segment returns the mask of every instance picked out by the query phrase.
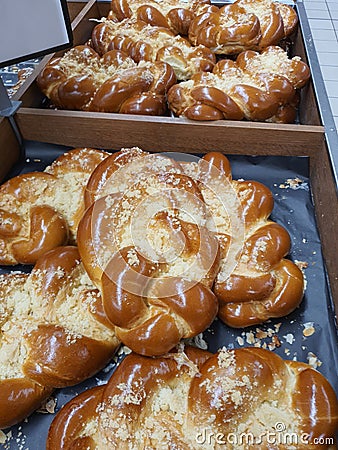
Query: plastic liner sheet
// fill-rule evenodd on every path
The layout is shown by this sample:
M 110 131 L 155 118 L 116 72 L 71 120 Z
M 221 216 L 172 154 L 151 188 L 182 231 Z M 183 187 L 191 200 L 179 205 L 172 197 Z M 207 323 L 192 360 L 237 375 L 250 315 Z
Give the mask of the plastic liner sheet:
M 306 289 L 303 301 L 298 309 L 286 317 L 270 321 L 263 325 L 242 329 L 231 329 L 217 319 L 208 330 L 193 340 L 192 342 L 213 352 L 222 347 L 235 348 L 254 345 L 270 349 L 286 359 L 296 359 L 303 362 L 310 363 L 328 379 L 338 394 L 338 367 L 337 332 L 331 298 L 329 292 L 311 193 L 311 183 L 309 179 L 308 157 L 288 157 L 262 156 L 250 157 L 229 155 L 234 178 L 252 179 L 262 182 L 271 189 L 275 202 L 272 219 L 286 228 L 291 236 L 292 244 L 290 258 L 302 266 L 306 279 Z M 0 447 L 7 450 L 45 450 L 48 428 L 55 414 L 36 412 L 23 422 L 4 431 L 6 440 Z M 76 395 L 90 387 L 106 383 L 119 361 L 124 355 L 123 346 L 117 355 L 105 369 L 92 378 L 76 386 L 55 391 L 48 409 L 57 412 L 62 406 Z M 28 159 L 10 175 L 31 171 L 42 170 L 66 149 L 60 147 L 38 144 L 29 146 Z M 0 274 L 15 270 L 30 271 L 30 267 L 17 266 L 13 268 L 0 267 Z

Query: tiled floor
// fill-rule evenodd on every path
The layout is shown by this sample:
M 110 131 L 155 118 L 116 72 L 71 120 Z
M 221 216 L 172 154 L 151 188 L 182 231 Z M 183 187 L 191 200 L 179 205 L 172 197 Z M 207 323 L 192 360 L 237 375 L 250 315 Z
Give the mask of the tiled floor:
M 319 61 L 326 89 L 329 99 L 337 130 L 338 128 L 338 0 L 303 0 L 309 22 Z

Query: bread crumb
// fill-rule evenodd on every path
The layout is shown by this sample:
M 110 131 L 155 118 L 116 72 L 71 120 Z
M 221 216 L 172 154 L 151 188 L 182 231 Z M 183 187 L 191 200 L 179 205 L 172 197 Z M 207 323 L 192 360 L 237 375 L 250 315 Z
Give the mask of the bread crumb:
M 303 326 L 304 327 L 303 334 L 306 337 L 308 337 L 314 334 L 315 332 L 314 323 L 312 322 L 306 322 L 308 323 L 304 323 Z
M 299 178 L 295 178 L 293 179 L 289 178 L 283 183 L 279 185 L 279 188 L 283 189 L 287 189 L 289 188 L 293 190 L 303 189 L 304 190 L 309 190 L 308 183 L 307 183 L 303 180 Z
M 206 350 L 208 349 L 208 344 L 204 339 L 203 333 L 201 333 L 196 336 L 191 338 L 188 338 L 183 340 L 186 345 L 190 345 L 201 349 Z
M 286 342 L 291 345 L 293 344 L 294 341 L 295 343 L 295 338 L 293 334 L 289 333 L 286 335 L 282 337 L 286 340 Z
M 4 444 L 6 442 L 7 438 L 6 434 L 1 430 L 0 431 L 0 444 Z
M 242 337 L 238 336 L 237 336 L 236 340 L 240 346 L 243 346 L 244 344 L 244 339 Z
M 56 406 L 57 402 L 56 398 L 52 397 L 50 397 L 44 402 L 42 404 L 39 409 L 36 410 L 36 412 L 43 414 L 53 414 L 55 411 Z
M 316 355 L 312 352 L 308 352 L 307 359 L 308 360 L 308 364 L 315 369 L 316 369 L 322 365 L 322 361 L 320 361 Z
M 255 337 L 253 333 L 254 332 L 249 331 L 251 332 L 246 333 L 246 342 L 250 344 L 254 344 L 255 342 Z
M 296 260 L 294 262 L 301 271 L 302 271 L 307 268 L 309 264 L 307 263 L 309 262 Z

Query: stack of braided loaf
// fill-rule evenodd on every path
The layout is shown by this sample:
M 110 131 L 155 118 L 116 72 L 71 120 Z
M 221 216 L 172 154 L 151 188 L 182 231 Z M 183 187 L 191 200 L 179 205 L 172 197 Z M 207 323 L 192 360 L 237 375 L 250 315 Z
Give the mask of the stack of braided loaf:
M 293 7 L 270 0 L 238 0 L 234 3 L 220 8 L 210 4 L 208 0 L 156 0 L 146 1 L 112 0 L 110 14 L 94 27 L 90 40 L 86 46 L 77 46 L 62 57 L 52 59 L 42 71 L 37 80 L 39 86 L 55 107 L 59 108 L 118 113 L 157 115 L 173 114 L 195 120 L 216 120 L 220 119 L 262 121 L 282 123 L 295 122 L 300 90 L 310 78 L 309 67 L 297 57 L 289 58 L 287 52 L 277 45 L 295 32 L 298 20 Z M 223 58 L 228 55 L 238 56 L 236 60 Z

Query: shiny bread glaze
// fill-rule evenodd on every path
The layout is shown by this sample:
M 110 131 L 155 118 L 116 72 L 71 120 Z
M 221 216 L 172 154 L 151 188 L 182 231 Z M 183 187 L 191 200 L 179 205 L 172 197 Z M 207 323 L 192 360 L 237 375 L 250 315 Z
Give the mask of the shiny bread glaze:
M 169 108 L 178 116 L 184 116 L 193 120 L 218 120 L 223 119 L 238 120 L 245 119 L 253 121 L 265 121 L 281 123 L 294 121 L 299 98 L 297 90 L 305 85 L 311 76 L 308 66 L 297 57 L 289 59 L 285 51 L 276 45 L 267 48 L 261 53 L 250 50 L 240 53 L 235 61 L 227 59 L 220 60 L 214 67 L 212 73 L 205 73 L 201 72 L 193 76 L 191 80 L 174 85 L 169 91 L 168 96 Z
M 184 352 L 171 353 L 162 357 L 148 358 L 133 354 L 127 356 L 113 374 L 107 385 L 87 391 L 68 403 L 56 416 L 49 431 L 47 450 L 63 450 L 73 448 L 87 448 L 100 450 L 105 448 L 118 449 L 176 448 L 215 449 L 222 447 L 216 439 L 218 433 L 227 441 L 226 448 L 230 450 L 249 450 L 250 444 L 236 442 L 231 438 L 247 433 L 260 440 L 260 449 L 272 449 L 271 437 L 281 423 L 283 428 L 280 437 L 285 433 L 307 438 L 306 448 L 316 449 L 315 438 L 333 437 L 337 426 L 337 401 L 334 391 L 326 379 L 307 364 L 284 360 L 270 351 L 254 348 L 244 348 L 233 350 L 222 349 L 214 355 L 199 349 L 186 347 Z M 291 447 L 281 441 L 277 448 L 285 450 Z M 203 434 L 211 439 L 202 442 Z
M 1 275 L 0 280 L 1 311 L 0 320 L 2 334 L 0 344 L 1 369 L 0 374 L 0 428 L 8 427 L 22 420 L 34 411 L 51 393 L 54 388 L 74 385 L 92 376 L 108 363 L 119 343 L 112 326 L 107 320 L 103 311 L 100 293 L 92 283 L 85 272 L 76 247 L 66 246 L 52 250 L 40 257 L 30 274 L 13 274 Z
M 97 165 L 107 157 L 108 153 L 98 150 L 87 148 L 78 148 L 65 153 L 58 158 L 42 172 L 35 172 L 23 174 L 11 179 L 0 186 L 0 264 L 6 265 L 19 264 L 34 264 L 38 258 L 48 251 L 61 245 L 75 242 L 78 223 L 84 211 L 84 203 L 83 198 L 85 187 L 90 175 Z
M 216 61 L 215 54 L 209 49 L 201 45 L 194 48 L 187 40 L 180 36 L 176 36 L 173 32 L 164 27 L 152 26 L 140 20 L 126 19 L 121 22 L 115 22 L 111 20 L 100 19 L 103 21 L 93 28 L 91 40 L 93 48 L 101 55 L 113 49 L 121 51 L 125 53 L 129 56 L 137 63 L 141 61 L 161 61 L 169 64 L 173 69 L 178 80 L 187 80 L 195 73 L 202 71 L 211 71 Z
M 166 113 L 165 93 L 176 81 L 176 77 L 171 67 L 166 63 L 159 61 L 152 64 L 145 62 L 138 65 L 125 54 L 117 50 L 111 50 L 101 57 L 88 45 L 77 46 L 65 53 L 62 57 L 52 59 L 45 67 L 37 78 L 37 84 L 45 95 L 50 99 L 54 106 L 63 109 L 103 112 L 116 112 L 159 115 Z

